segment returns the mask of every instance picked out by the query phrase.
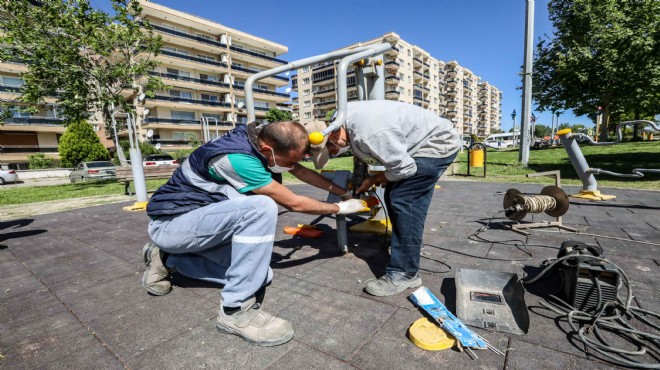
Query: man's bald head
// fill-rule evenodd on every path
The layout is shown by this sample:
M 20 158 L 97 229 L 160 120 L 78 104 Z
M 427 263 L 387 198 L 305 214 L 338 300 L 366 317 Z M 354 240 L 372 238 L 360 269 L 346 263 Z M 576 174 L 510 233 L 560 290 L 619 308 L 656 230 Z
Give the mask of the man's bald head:
M 282 121 L 280 122 L 275 122 L 265 125 L 261 130 L 258 136 L 261 141 L 263 141 L 273 148 L 275 151 L 283 153 L 293 151 L 298 151 L 309 152 L 309 144 L 307 130 L 299 123 L 295 121 Z

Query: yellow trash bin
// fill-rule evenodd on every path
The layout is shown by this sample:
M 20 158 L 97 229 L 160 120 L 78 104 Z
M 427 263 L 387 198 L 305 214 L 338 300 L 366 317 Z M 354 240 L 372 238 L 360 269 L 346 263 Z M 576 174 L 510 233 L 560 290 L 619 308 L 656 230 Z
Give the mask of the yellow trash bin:
M 476 149 L 470 150 L 470 161 L 469 165 L 472 167 L 483 167 L 484 165 L 484 149 L 479 148 L 481 149 Z

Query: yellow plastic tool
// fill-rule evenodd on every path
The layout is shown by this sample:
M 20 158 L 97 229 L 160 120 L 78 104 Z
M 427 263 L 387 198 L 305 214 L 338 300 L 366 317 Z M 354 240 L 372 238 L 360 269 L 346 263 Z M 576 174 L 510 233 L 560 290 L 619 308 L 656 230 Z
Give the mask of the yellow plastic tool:
M 444 350 L 453 347 L 456 343 L 456 339 L 434 323 L 429 321 L 425 316 L 415 321 L 408 330 L 409 338 L 413 344 L 423 349 L 434 351 Z

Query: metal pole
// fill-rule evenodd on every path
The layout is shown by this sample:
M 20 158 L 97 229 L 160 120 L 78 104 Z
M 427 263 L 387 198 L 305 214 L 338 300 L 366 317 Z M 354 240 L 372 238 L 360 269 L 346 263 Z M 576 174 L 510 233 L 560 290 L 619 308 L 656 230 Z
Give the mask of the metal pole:
M 567 153 L 571 162 L 579 177 L 582 183 L 582 189 L 586 191 L 593 191 L 597 190 L 597 182 L 594 176 L 589 171 L 589 166 L 584 156 L 571 132 L 567 128 L 567 132 L 558 131 L 559 139 Z
M 523 94 L 520 144 L 519 153 L 519 161 L 523 167 L 527 167 L 529 159 L 530 133 L 529 132 L 529 119 L 531 111 L 532 77 L 533 30 L 534 18 L 534 0 L 526 0 L 525 44 L 524 52 L 523 83 Z
M 119 143 L 116 125 L 116 121 L 115 116 L 118 112 L 110 112 L 110 115 L 112 123 L 113 130 L 115 138 L 115 142 L 117 153 L 118 158 L 122 167 L 124 167 L 128 166 L 123 150 Z
M 144 172 L 141 153 L 139 148 L 137 127 L 135 125 L 135 119 L 134 114 L 126 113 L 127 121 L 129 129 L 129 134 L 131 146 L 130 153 L 131 167 L 136 196 L 136 201 L 139 203 L 146 203 L 147 201 L 146 181 L 144 176 Z M 135 139 L 135 145 L 133 142 Z

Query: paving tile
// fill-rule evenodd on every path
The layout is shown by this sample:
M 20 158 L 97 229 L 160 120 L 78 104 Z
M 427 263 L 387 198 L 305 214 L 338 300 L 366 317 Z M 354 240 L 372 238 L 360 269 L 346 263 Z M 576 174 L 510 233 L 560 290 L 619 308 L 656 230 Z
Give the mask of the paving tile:
M 511 341 L 507 352 L 506 369 L 548 369 L 552 368 L 557 369 L 602 369 L 609 366 L 599 362 L 595 362 L 582 357 L 549 349 L 545 347 L 534 344 L 527 343 L 524 338 L 519 340 L 514 338 Z
M 2 360 L 2 366 L 6 368 L 33 368 L 59 359 L 88 346 L 98 342 L 91 333 L 72 316 L 61 303 L 55 300 L 45 300 L 39 305 L 28 310 L 23 311 L 23 315 L 17 317 L 11 321 L 0 323 L 0 352 L 6 357 Z
M 177 289 L 169 294 L 161 297 L 151 297 L 147 300 L 101 316 L 89 322 L 89 325 L 110 349 L 114 353 L 123 361 L 131 358 L 146 350 L 172 338 L 206 321 L 216 315 L 217 305 L 183 289 Z
M 200 322 L 193 327 L 187 328 L 171 338 L 168 333 L 155 331 L 151 334 L 159 338 L 159 342 L 149 347 L 139 348 L 137 355 L 127 361 L 129 368 L 138 369 L 163 369 L 167 368 L 190 369 L 204 368 L 209 369 L 263 369 L 299 344 L 291 342 L 284 345 L 272 347 L 260 347 L 252 345 L 237 336 L 218 332 L 215 327 L 215 318 L 206 321 Z M 144 346 L 140 342 L 139 347 Z
M 37 279 L 31 275 L 18 278 L 4 279 L 0 280 L 0 323 L 17 319 L 29 313 L 31 308 L 40 306 L 50 301 L 55 301 L 55 299 L 47 288 Z
M 393 307 L 331 289 L 323 288 L 317 285 L 284 276 L 278 280 L 278 287 L 293 291 L 303 296 L 292 306 L 281 313 L 281 317 L 291 321 L 296 332 L 296 340 L 323 352 L 343 360 L 348 359 L 356 348 L 360 347 L 394 311 Z
M 468 354 L 452 349 L 437 352 L 424 350 L 415 346 L 407 338 L 407 330 L 414 321 L 422 317 L 421 313 L 416 310 L 410 310 L 399 308 L 379 329 L 364 346 L 355 352 L 349 363 L 363 369 L 435 369 L 446 368 L 464 368 L 468 363 L 470 367 L 477 367 L 485 369 L 502 369 L 505 358 L 497 355 L 490 351 L 477 351 L 478 360 L 470 360 Z M 484 334 L 489 342 L 496 343 L 500 337 L 499 335 Z
M 80 289 L 65 288 L 58 294 L 58 298 L 68 306 L 82 321 L 89 322 L 101 316 L 150 299 L 151 297 L 141 285 L 142 272 L 134 274 Z
M 269 365 L 267 369 L 280 369 L 284 370 L 295 369 L 330 369 L 334 370 L 347 369 L 352 369 L 356 368 L 347 363 L 337 359 L 313 348 L 297 343 L 291 343 L 289 351 L 285 353 L 279 358 Z
M 104 346 L 97 342 L 91 345 L 71 354 L 40 366 L 38 369 L 86 370 L 92 367 L 100 369 L 115 369 L 119 370 L 125 368 Z

